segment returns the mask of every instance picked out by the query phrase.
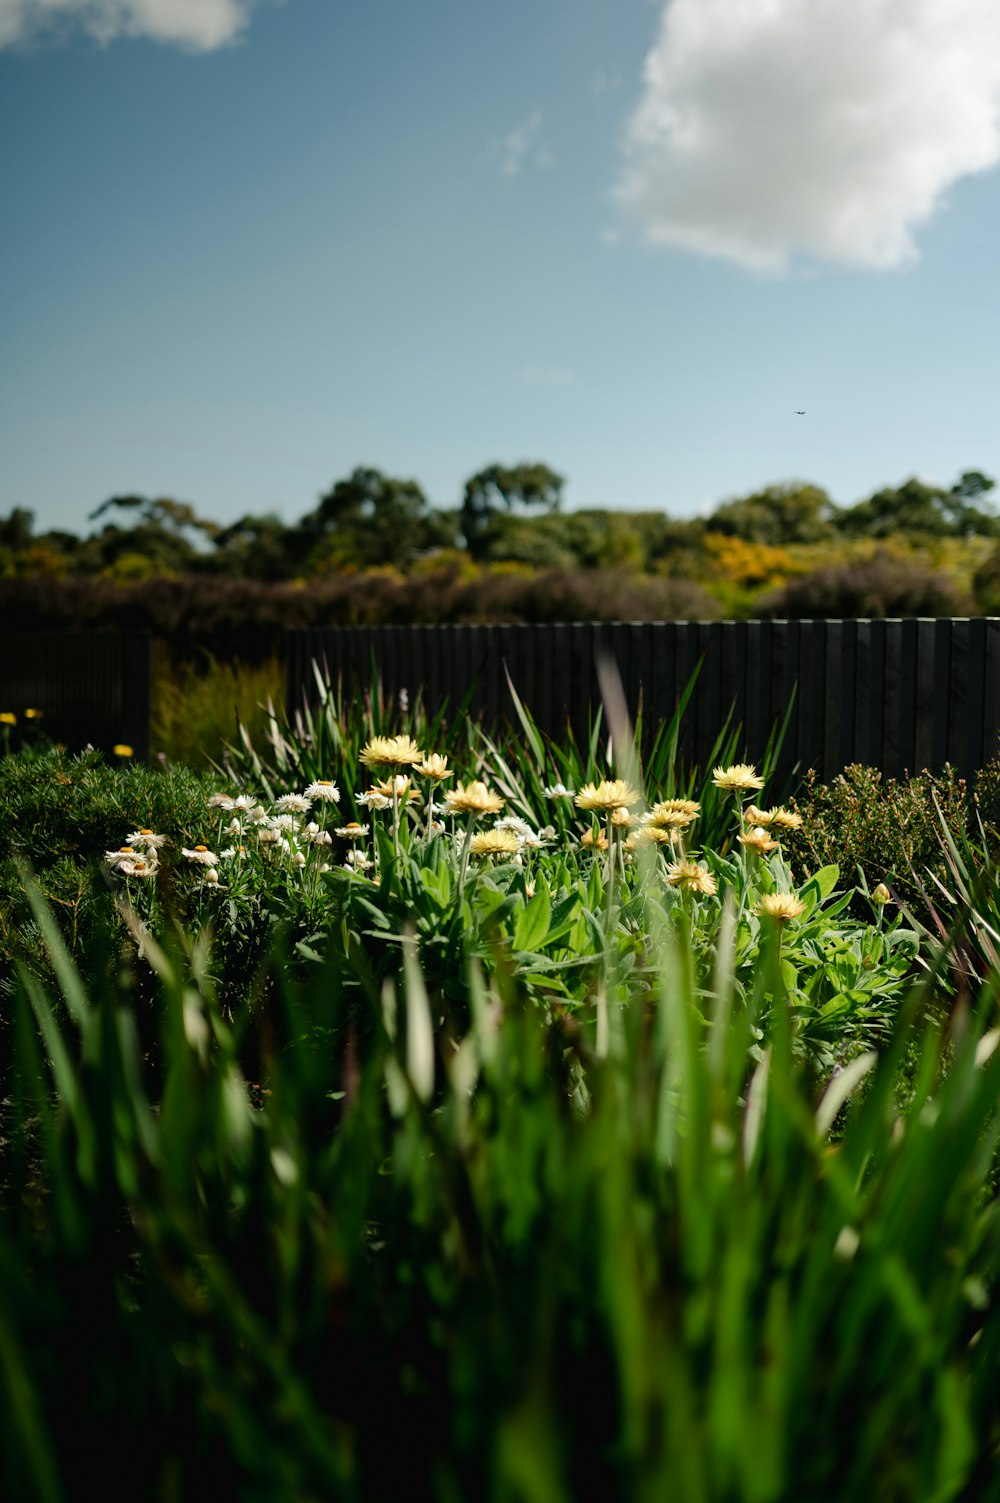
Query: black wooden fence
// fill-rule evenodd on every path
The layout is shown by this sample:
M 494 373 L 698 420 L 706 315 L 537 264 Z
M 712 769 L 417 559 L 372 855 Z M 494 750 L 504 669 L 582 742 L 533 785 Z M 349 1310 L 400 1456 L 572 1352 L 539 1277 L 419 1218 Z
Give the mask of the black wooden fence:
M 105 751 L 120 743 L 130 745 L 136 758 L 148 758 L 150 706 L 150 634 L 146 632 L 19 632 L 0 632 L 0 711 L 18 716 L 17 737 L 34 724 L 50 738 L 76 750 L 89 743 Z M 42 719 L 27 722 L 23 714 L 27 708 L 42 711 Z
M 370 689 L 376 669 L 387 693 L 422 691 L 428 705 L 459 704 L 472 688 L 471 711 L 491 722 L 514 716 L 505 673 L 541 728 L 557 738 L 569 722 L 579 733 L 600 701 L 595 665 L 600 655 L 616 663 L 630 709 L 642 708 L 646 730 L 670 716 L 696 668 L 699 674 L 682 726 L 681 756 L 704 766 L 729 712 L 743 728 L 744 755 L 759 762 L 772 729 L 792 706 L 778 776 L 813 765 L 827 780 L 852 761 L 878 767 L 889 777 L 950 763 L 969 776 L 1000 749 L 1000 618 L 972 619 L 840 620 L 371 627 L 296 630 L 286 634 L 288 712 L 316 694 L 312 662 L 324 665 L 350 696 Z

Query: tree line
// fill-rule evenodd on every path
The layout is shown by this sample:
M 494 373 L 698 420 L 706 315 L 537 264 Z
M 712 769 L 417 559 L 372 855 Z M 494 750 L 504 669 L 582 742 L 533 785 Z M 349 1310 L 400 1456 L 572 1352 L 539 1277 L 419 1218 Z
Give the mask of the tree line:
M 706 542 L 724 553 L 726 538 L 764 550 L 860 539 L 880 541 L 902 535 L 911 541 L 1000 537 L 1000 519 L 989 502 L 996 481 L 978 470 L 968 470 L 947 490 L 912 477 L 897 487 L 882 488 L 853 507 L 837 507 L 822 487 L 799 481 L 770 485 L 750 495 L 725 501 L 703 518 L 675 518 L 663 511 L 611 509 L 563 510 L 564 478 L 543 462 L 489 465 L 466 480 L 458 508 L 436 509 L 418 483 L 362 466 L 329 487 L 314 509 L 289 525 L 274 513 L 247 515 L 227 525 L 202 517 L 190 504 L 169 497 L 115 496 L 104 501 L 87 517 L 92 529 L 83 537 L 61 529 L 35 533 L 33 512 L 16 506 L 0 523 L 0 578 L 95 575 L 124 582 L 161 575 L 198 574 L 274 582 L 309 579 L 378 568 L 408 572 L 428 561 L 454 560 L 549 569 L 611 569 L 691 577 L 704 561 Z

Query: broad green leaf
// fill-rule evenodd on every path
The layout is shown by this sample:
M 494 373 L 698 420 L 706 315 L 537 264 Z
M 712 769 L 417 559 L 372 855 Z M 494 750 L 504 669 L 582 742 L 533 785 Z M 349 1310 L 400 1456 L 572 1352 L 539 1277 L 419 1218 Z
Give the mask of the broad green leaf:
M 541 948 L 548 938 L 551 915 L 551 906 L 547 886 L 540 882 L 535 895 L 518 913 L 514 928 L 513 945 L 516 951 L 533 952 Z

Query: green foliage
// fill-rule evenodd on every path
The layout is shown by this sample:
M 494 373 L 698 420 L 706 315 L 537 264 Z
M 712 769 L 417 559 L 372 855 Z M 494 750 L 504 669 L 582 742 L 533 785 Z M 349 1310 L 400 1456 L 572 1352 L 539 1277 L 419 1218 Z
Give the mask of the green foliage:
M 338 481 L 322 498 L 316 510 L 302 519 L 294 548 L 307 568 L 313 571 L 346 566 L 360 568 L 390 565 L 405 568 L 429 550 L 454 543 L 454 532 L 443 518 L 433 513 L 423 492 L 415 481 L 386 477 L 378 469 L 358 467 L 347 480 Z
M 821 617 L 862 618 L 961 616 L 968 613 L 967 603 L 944 572 L 882 549 L 865 560 L 825 566 L 791 580 L 759 603 L 759 615 L 780 619 Z
M 711 531 L 739 537 L 745 541 L 779 548 L 794 543 L 816 543 L 830 537 L 833 532 L 834 508 L 827 493 L 820 487 L 799 482 L 771 485 L 750 496 L 723 504 L 715 509 L 707 523 Z
M 803 818 L 802 829 L 789 832 L 786 843 L 794 866 L 804 872 L 835 862 L 846 875 L 861 871 L 868 891 L 885 882 L 910 907 L 921 907 L 923 886 L 931 873 L 942 879 L 947 871 L 941 836 L 941 820 L 956 839 L 965 830 L 971 813 L 968 786 L 950 767 L 937 777 L 926 771 L 900 780 L 883 778 L 877 769 L 853 764 L 827 785 L 810 769 L 802 788 L 791 803 Z
M 468 1010 L 443 1009 L 404 932 L 385 934 L 404 953 L 400 979 L 357 1002 L 323 966 L 296 986 L 275 950 L 273 1010 L 257 1076 L 240 1068 L 239 1034 L 254 1025 L 253 999 L 231 1027 L 217 1007 L 205 947 L 145 945 L 142 966 L 155 972 L 161 1030 L 154 1070 L 135 1038 L 128 974 L 74 969 L 41 902 L 31 898 L 58 983 L 46 988 L 22 970 L 15 1004 L 16 1064 L 4 1093 L 5 1166 L 0 1195 L 0 1315 L 5 1401 L 0 1407 L 0 1478 L 11 1503 L 116 1492 L 135 1498 L 217 1494 L 259 1500 L 395 1497 L 402 1453 L 415 1499 L 674 1497 L 717 1503 L 890 1499 L 896 1503 L 992 1496 L 999 1431 L 995 1391 L 1000 1322 L 996 1184 L 1000 1063 L 991 991 L 947 1033 L 925 1016 L 926 993 L 913 994 L 883 1055 L 864 1054 L 824 1086 L 798 1050 L 776 933 L 762 933 L 749 994 L 735 990 L 738 924 L 721 930 L 709 989 L 683 927 L 655 937 L 642 990 L 627 976 L 612 997 L 610 1047 L 599 1055 L 594 1006 L 573 1015 L 526 992 L 527 962 L 497 939 L 484 970 L 458 953 Z M 514 932 L 533 947 L 547 924 L 538 893 Z M 754 1033 L 762 1015 L 774 1020 L 769 1048 Z M 916 1056 L 917 1089 L 903 1076 L 907 1055 Z
M 511 466 L 495 463 L 476 473 L 466 482 L 459 518 L 460 529 L 470 556 L 476 560 L 487 556 L 494 537 L 499 517 L 513 507 L 537 508 L 550 512 L 558 511 L 561 505 L 563 478 L 542 462 L 524 462 Z
M 275 656 L 258 665 L 237 662 L 219 662 L 205 654 L 200 662 L 172 664 L 161 639 L 155 642 L 152 676 L 150 742 L 153 756 L 199 768 L 223 762 L 227 745 L 238 735 L 241 726 L 257 739 L 265 734 L 268 723 L 267 704 L 284 696 L 285 665 Z
M 897 487 L 883 488 L 865 501 L 840 513 L 837 518 L 838 530 L 847 535 L 887 538 L 895 534 L 968 537 L 977 535 L 996 536 L 1000 524 L 995 514 L 974 504 L 995 487 L 995 481 L 978 471 L 966 471 L 950 490 L 928 485 L 914 477 Z

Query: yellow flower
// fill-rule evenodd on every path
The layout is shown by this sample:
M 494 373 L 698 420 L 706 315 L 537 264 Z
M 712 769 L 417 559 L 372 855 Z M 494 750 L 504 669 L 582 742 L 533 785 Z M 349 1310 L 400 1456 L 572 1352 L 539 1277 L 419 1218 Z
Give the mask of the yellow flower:
M 776 811 L 772 810 L 764 810 L 752 804 L 745 811 L 745 819 L 748 826 L 764 828 L 770 826 L 774 820 Z
M 419 790 L 412 786 L 411 778 L 407 775 L 398 774 L 383 780 L 376 780 L 373 786 L 375 791 L 391 801 L 394 795 L 398 801 L 406 801 L 412 799 L 420 800 L 422 796 Z
M 423 761 L 414 767 L 417 774 L 436 781 L 441 781 L 454 776 L 453 770 L 449 769 L 447 763 L 447 757 L 437 753 L 432 753 L 424 756 Z
M 738 835 L 739 842 L 748 849 L 763 854 L 771 852 L 778 848 L 778 842 L 771 837 L 764 828 L 753 827 L 744 834 Z
M 612 826 L 616 828 L 626 828 L 632 824 L 634 820 L 629 810 L 626 806 L 620 806 L 613 810 L 610 817 Z
M 735 792 L 754 791 L 764 787 L 764 779 L 758 776 L 754 767 L 748 764 L 734 764 L 727 768 L 716 767 L 713 772 L 713 781 L 715 786 L 725 791 Z
M 134 749 L 130 745 L 123 743 L 118 743 L 113 746 L 112 750 L 115 755 L 124 758 L 131 758 L 134 754 Z
M 43 718 L 44 713 L 41 709 L 35 708 L 26 708 L 24 711 L 24 715 L 26 719 L 34 719 Z
M 498 813 L 503 807 L 504 801 L 481 781 L 474 780 L 465 785 L 459 783 L 446 796 L 442 809 L 446 814 L 461 813 L 479 814 Z
M 871 897 L 873 902 L 879 906 L 883 906 L 891 901 L 891 894 L 889 889 L 885 883 L 881 882 L 872 890 Z
M 705 867 L 693 861 L 683 860 L 670 864 L 667 869 L 666 878 L 669 884 L 685 890 L 712 896 L 717 892 L 717 885 L 715 880 Z
M 575 805 L 580 809 L 611 813 L 618 808 L 637 804 L 642 796 L 623 779 L 605 780 L 596 785 L 592 783 L 584 785 L 575 796 Z
M 469 847 L 470 855 L 490 855 L 516 854 L 520 848 L 520 843 L 514 831 L 503 829 L 493 829 L 473 835 Z
M 796 812 L 787 810 L 782 806 L 771 811 L 772 817 L 771 823 L 776 827 L 784 829 L 795 830 L 800 829 L 804 822 L 802 816 Z
M 672 826 L 678 828 L 683 828 L 690 824 L 700 812 L 700 804 L 694 800 L 678 798 L 672 798 L 657 802 L 650 810 L 646 820 L 648 824 L 656 826 Z
M 14 726 L 17 722 L 17 716 L 12 712 L 0 712 L 0 724 L 4 724 Z
M 602 831 L 595 832 L 593 829 L 588 829 L 582 834 L 580 842 L 581 846 L 585 848 L 606 851 L 608 847 L 607 835 Z
M 416 764 L 424 758 L 424 751 L 407 735 L 398 735 L 391 737 L 376 736 L 370 739 L 361 751 L 359 760 L 366 766 L 399 766 Z
M 757 915 L 772 918 L 782 925 L 801 916 L 806 907 L 805 903 L 793 894 L 783 893 L 762 895 L 757 906 Z

